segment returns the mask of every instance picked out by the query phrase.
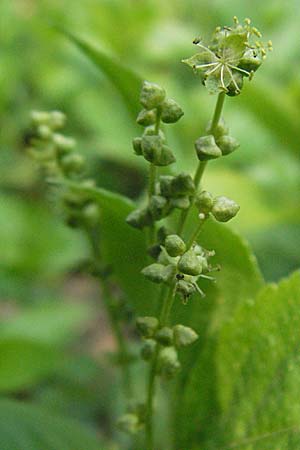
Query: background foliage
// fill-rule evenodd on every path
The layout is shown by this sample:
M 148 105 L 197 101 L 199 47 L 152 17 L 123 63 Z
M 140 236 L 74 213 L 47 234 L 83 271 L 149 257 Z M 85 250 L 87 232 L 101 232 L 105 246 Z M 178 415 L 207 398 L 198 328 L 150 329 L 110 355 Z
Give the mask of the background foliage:
M 134 120 L 138 80 L 145 78 L 161 83 L 185 110 L 184 119 L 169 132 L 168 138 L 181 170 L 194 171 L 193 141 L 201 134 L 211 113 L 214 101 L 179 60 L 193 53 L 192 39 L 199 34 L 205 36 L 217 25 L 231 22 L 232 16 L 251 17 L 267 39 L 272 39 L 274 50 L 251 84 L 247 85 L 240 97 L 225 102 L 225 117 L 242 146 L 234 156 L 212 164 L 204 177 L 205 186 L 216 195 L 223 194 L 233 198 L 241 205 L 240 213 L 230 226 L 233 230 L 215 225 L 209 227 L 203 238 L 207 246 L 217 249 L 216 261 L 223 265 L 216 287 L 207 286 L 207 302 L 196 302 L 188 309 L 176 308 L 173 316 L 192 324 L 200 334 L 200 340 L 186 355 L 184 369 L 174 389 L 179 395 L 166 423 L 175 420 L 177 433 L 161 433 L 159 446 L 166 449 L 173 440 L 175 448 L 197 449 L 200 442 L 213 449 L 243 448 L 249 450 L 298 448 L 299 405 L 293 401 L 299 394 L 298 343 L 300 282 L 297 274 L 275 286 L 264 287 L 260 271 L 267 282 L 277 282 L 299 267 L 300 195 L 299 129 L 300 97 L 298 30 L 300 11 L 296 0 L 287 3 L 280 0 L 257 1 L 181 0 L 160 2 L 156 0 L 87 0 L 83 2 L 48 0 L 2 0 L 0 6 L 0 111 L 1 123 L 0 146 L 0 290 L 2 323 L 0 330 L 0 417 L 0 443 L 4 450 L 127 448 L 127 440 L 115 432 L 114 421 L 124 407 L 118 377 L 108 364 L 106 352 L 115 349 L 107 327 L 97 285 L 81 273 L 80 268 L 89 251 L 88 244 L 81 235 L 63 225 L 53 198 L 36 168 L 25 152 L 28 112 L 32 109 L 62 109 L 68 116 L 68 132 L 77 138 L 80 150 L 88 158 L 90 174 L 96 178 L 100 186 L 138 200 L 142 198 L 146 177 L 144 163 L 133 155 L 131 140 L 137 130 Z M 125 225 L 124 218 L 133 206 L 129 200 L 99 190 L 95 195 L 103 209 L 103 233 L 107 238 L 105 251 L 130 302 L 141 313 L 149 313 L 154 306 L 151 286 L 139 275 L 145 247 L 142 236 Z M 137 393 L 143 388 L 143 368 L 134 366 Z M 247 245 L 236 236 L 235 230 L 248 240 L 258 260 L 258 268 Z M 280 430 L 272 439 L 250 440 Z M 200 352 L 202 362 L 194 363 Z

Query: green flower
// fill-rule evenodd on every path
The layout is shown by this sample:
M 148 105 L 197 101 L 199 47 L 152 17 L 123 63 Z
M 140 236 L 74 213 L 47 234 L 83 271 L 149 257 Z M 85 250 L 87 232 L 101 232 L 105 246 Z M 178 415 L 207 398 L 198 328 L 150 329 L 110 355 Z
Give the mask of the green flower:
M 208 46 L 205 46 L 200 39 L 196 39 L 192 42 L 199 47 L 201 51 L 188 59 L 182 61 L 189 65 L 196 73 L 200 74 L 203 83 L 211 94 L 223 92 L 230 96 L 238 95 L 242 89 L 244 76 L 251 80 L 254 73 L 262 63 L 266 56 L 266 51 L 264 45 L 260 40 L 261 34 L 255 27 L 250 26 L 250 19 L 245 19 L 244 23 L 242 26 L 235 16 L 233 27 L 217 27 Z M 272 44 L 270 40 L 267 45 L 268 50 L 272 50 Z

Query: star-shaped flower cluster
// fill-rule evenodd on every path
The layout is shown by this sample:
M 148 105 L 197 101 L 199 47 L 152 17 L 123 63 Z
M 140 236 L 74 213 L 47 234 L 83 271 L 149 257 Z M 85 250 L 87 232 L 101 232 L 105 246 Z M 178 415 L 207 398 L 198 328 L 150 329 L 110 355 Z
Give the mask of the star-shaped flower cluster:
M 270 40 L 266 46 L 260 41 L 261 35 L 258 29 L 252 26 L 250 19 L 245 19 L 243 24 L 240 24 L 236 16 L 234 19 L 234 24 L 230 27 L 217 27 L 209 44 L 205 46 L 200 38 L 197 38 L 192 42 L 199 47 L 200 51 L 190 58 L 182 61 L 192 67 L 194 71 L 200 75 L 203 83 L 207 88 L 210 93 L 214 94 L 224 92 L 228 95 L 234 96 L 239 94 L 243 86 L 243 79 L 246 77 L 251 80 L 255 71 L 259 68 L 266 56 L 267 50 L 272 50 L 272 43 Z

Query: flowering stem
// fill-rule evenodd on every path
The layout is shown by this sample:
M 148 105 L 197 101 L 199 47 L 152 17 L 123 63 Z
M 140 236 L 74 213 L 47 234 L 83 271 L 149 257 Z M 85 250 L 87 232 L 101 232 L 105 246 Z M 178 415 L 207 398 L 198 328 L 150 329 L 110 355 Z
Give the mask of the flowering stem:
M 200 222 L 197 226 L 193 234 L 187 244 L 187 250 L 188 250 L 192 247 L 193 243 L 197 240 L 198 236 L 201 231 L 203 226 L 206 219 L 206 216 L 204 219 L 200 220 Z
M 214 135 L 220 119 L 221 117 L 223 107 L 225 98 L 225 92 L 221 92 L 218 96 L 211 125 L 209 132 L 210 134 Z M 197 191 L 199 186 L 205 169 L 207 165 L 208 161 L 199 161 L 198 167 L 194 176 L 194 183 Z M 191 203 L 189 208 L 183 211 L 180 217 L 177 232 L 179 236 L 183 231 L 184 226 L 190 210 L 193 204 L 193 199 L 191 199 Z

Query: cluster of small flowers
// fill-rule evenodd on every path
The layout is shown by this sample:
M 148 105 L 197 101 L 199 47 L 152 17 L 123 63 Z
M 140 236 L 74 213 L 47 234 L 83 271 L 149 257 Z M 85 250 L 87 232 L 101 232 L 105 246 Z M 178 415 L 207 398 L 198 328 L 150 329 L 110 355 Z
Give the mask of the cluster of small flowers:
M 83 188 L 94 187 L 93 180 L 83 178 L 85 167 L 84 157 L 75 151 L 76 142 L 73 138 L 64 136 L 61 131 L 65 125 L 66 121 L 66 116 L 60 111 L 44 112 L 35 111 L 31 113 L 30 146 L 28 150 L 30 155 L 46 170 L 47 175 L 52 181 L 56 180 L 61 181 L 65 180 L 70 181 L 75 181 Z M 86 228 L 95 227 L 98 225 L 100 217 L 100 210 L 98 204 L 90 199 L 89 195 L 83 192 L 68 186 L 62 183 L 63 188 L 60 192 L 60 199 L 62 204 L 66 222 L 69 226 Z

